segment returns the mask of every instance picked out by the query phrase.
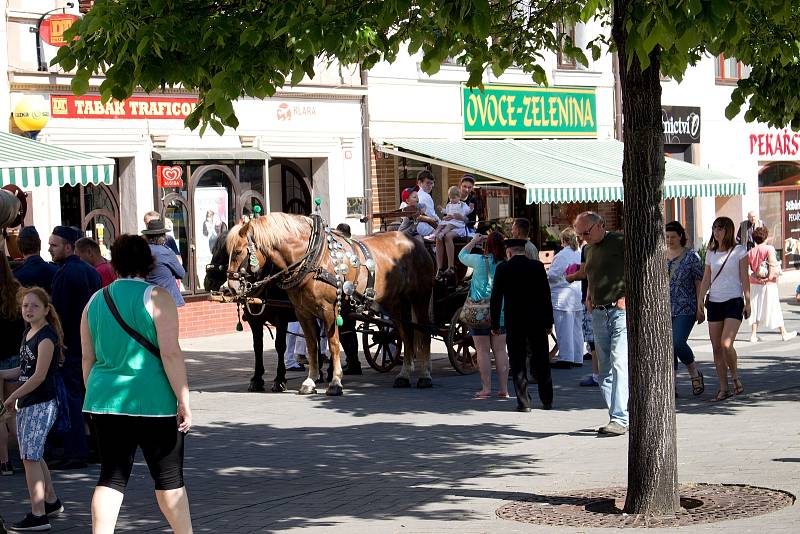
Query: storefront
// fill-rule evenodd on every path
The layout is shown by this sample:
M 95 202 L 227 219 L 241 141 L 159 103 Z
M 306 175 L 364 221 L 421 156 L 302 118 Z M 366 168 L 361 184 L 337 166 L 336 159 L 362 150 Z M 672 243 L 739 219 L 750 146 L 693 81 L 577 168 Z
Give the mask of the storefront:
M 177 243 L 187 274 L 181 285 L 188 305 L 181 309 L 181 336 L 231 332 L 236 322 L 235 307 L 208 304 L 204 287 L 205 269 L 217 238 L 258 206 L 265 212 L 276 211 L 310 214 L 315 196 L 323 199 L 322 214 L 333 224 L 348 222 L 356 234 L 366 231 L 362 223 L 364 191 L 360 96 L 355 90 L 344 96 L 281 93 L 280 98 L 263 101 L 249 99 L 234 103 L 240 126 L 236 131 L 228 130 L 221 136 L 209 131 L 202 137 L 184 127 L 184 120 L 194 108 L 197 97 L 177 91 L 162 95 L 137 95 L 126 101 L 102 104 L 98 95 L 73 96 L 67 92 L 31 93 L 28 87 L 11 94 L 12 102 L 32 93 L 48 101 L 51 119 L 38 138 L 49 144 L 111 158 L 114 174 L 108 181 L 65 184 L 61 189 L 35 193 L 34 223 L 43 228 L 65 223 L 83 228 L 87 235 L 101 241 L 105 250 L 119 233 L 140 233 L 145 213 L 152 210 L 162 213 Z
M 694 150 L 701 141 L 701 108 L 685 106 L 662 106 L 662 122 L 664 134 L 664 152 L 667 157 L 688 163 L 695 164 L 698 158 Z M 665 222 L 678 220 L 683 226 L 688 236 L 695 236 L 695 198 L 680 197 L 665 200 L 664 211 L 664 218 Z
M 749 137 L 750 154 L 758 159 L 758 174 L 760 217 L 765 223 L 769 232 L 768 242 L 774 246 L 784 269 L 797 269 L 800 265 L 800 133 L 789 130 L 777 130 L 771 129 L 752 133 Z

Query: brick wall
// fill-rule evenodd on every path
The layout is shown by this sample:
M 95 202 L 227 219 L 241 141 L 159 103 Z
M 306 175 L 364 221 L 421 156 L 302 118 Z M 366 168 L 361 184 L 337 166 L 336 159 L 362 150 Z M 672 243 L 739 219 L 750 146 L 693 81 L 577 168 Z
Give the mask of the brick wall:
M 606 229 L 612 231 L 620 231 L 623 229 L 622 202 L 602 202 L 598 204 L 597 212 L 606 220 Z
M 237 321 L 236 305 L 201 300 L 186 303 L 186 305 L 178 309 L 179 315 L 179 338 L 185 338 L 202 337 L 235 332 Z M 242 324 L 247 328 L 247 323 Z

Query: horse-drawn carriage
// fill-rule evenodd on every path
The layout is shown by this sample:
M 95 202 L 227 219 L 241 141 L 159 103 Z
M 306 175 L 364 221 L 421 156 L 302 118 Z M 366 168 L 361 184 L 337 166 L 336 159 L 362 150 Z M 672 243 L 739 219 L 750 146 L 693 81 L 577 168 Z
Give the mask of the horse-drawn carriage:
M 421 372 L 417 387 L 430 387 L 430 338 L 444 339 L 450 360 L 457 372 L 467 374 L 477 370 L 476 354 L 467 328 L 457 318 L 469 291 L 469 280 L 462 271 L 453 279 L 438 281 L 434 279 L 434 262 L 428 246 L 422 239 L 399 232 L 378 232 L 364 238 L 350 239 L 327 226 L 318 214 L 307 217 L 273 212 L 233 228 L 208 267 L 207 280 L 215 280 L 206 289 L 216 289 L 225 282 L 222 293 L 212 293 L 212 299 L 244 305 L 250 319 L 270 322 L 277 325 L 278 376 L 271 390 L 284 391 L 286 386 L 283 353 L 285 349 L 285 325 L 288 320 L 299 320 L 306 338 L 309 355 L 318 354 L 319 318 L 327 335 L 332 359 L 328 374 L 328 394 L 337 395 L 342 393 L 338 329 L 347 320 L 356 321 L 356 331 L 361 335 L 364 355 L 370 367 L 385 373 L 402 361 L 402 369 L 395 381 L 395 387 L 409 387 L 415 357 Z M 251 390 L 263 390 L 263 364 L 258 338 L 262 334 L 253 330 L 256 352 L 256 372 L 251 382 Z M 322 376 L 316 358 L 309 358 L 309 375 L 300 388 L 301 395 L 314 392 L 315 379 Z

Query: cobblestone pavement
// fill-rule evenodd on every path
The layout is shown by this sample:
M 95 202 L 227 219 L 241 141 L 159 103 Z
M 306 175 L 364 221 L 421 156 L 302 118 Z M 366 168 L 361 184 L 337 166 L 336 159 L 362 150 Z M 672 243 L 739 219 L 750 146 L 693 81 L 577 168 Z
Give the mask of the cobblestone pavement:
M 300 530 L 343 532 L 583 532 L 521 524 L 498 519 L 494 510 L 515 496 L 626 484 L 627 438 L 598 438 L 593 429 L 607 421 L 599 390 L 576 385 L 589 369 L 554 370 L 555 400 L 553 411 L 516 412 L 514 399 L 472 400 L 472 393 L 478 389 L 477 376 L 459 377 L 448 364 L 443 345 L 435 345 L 433 390 L 392 390 L 393 372 L 382 376 L 369 369 L 363 377 L 345 377 L 345 397 L 245 393 L 251 367 L 248 332 L 183 342 L 189 367 L 195 425 L 187 442 L 186 475 L 196 532 L 241 533 Z M 800 393 L 800 339 L 782 343 L 776 333 L 764 333 L 762 343 L 749 344 L 744 326 L 737 343 L 746 395 L 721 403 L 709 403 L 717 388 L 705 324 L 694 330 L 691 341 L 706 379 L 706 393 L 693 398 L 685 370 L 679 375 L 678 428 L 680 482 L 746 483 L 800 493 L 800 418 L 796 415 Z M 55 472 L 54 479 L 67 511 L 54 522 L 54 532 L 90 533 L 89 502 L 98 467 L 81 471 Z M 135 468 L 120 517 L 118 532 L 166 532 L 145 466 L 140 460 Z M 797 506 L 762 517 L 690 528 L 694 532 L 797 532 L 800 516 Z M 28 506 L 23 474 L 0 478 L 0 513 L 7 520 L 17 520 Z M 787 301 L 784 306 L 788 328 L 800 329 L 800 306 Z M 298 390 L 301 373 L 290 373 L 290 390 Z M 267 352 L 268 373 L 274 373 L 274 351 Z M 781 293 L 790 296 L 788 281 Z

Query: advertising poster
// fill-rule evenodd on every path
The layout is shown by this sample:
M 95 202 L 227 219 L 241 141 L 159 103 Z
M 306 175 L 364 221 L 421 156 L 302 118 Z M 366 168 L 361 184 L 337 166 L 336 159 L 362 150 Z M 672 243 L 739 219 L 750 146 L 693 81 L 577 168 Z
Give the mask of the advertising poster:
M 205 272 L 205 266 L 210 263 L 212 256 L 212 251 L 220 235 L 227 231 L 229 196 L 228 190 L 224 187 L 200 187 L 194 193 L 195 218 L 194 225 L 194 238 L 197 269 L 200 287 L 204 286 Z

